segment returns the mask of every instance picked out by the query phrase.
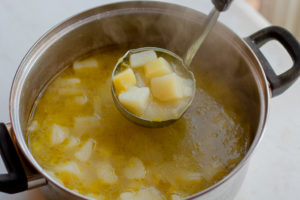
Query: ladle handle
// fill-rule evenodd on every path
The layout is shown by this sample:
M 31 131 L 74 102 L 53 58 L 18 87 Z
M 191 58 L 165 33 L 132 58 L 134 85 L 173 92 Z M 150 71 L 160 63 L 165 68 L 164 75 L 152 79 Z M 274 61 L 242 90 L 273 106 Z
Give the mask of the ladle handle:
M 227 10 L 233 0 L 212 0 L 213 5 L 214 4 L 216 9 L 221 12 L 222 11 L 223 11 Z
M 282 93 L 290 87 L 297 79 L 300 75 L 300 44 L 292 34 L 288 31 L 283 28 L 276 26 L 272 26 L 263 29 L 251 35 L 245 39 L 248 44 L 254 52 L 260 61 L 270 85 L 272 92 L 273 97 L 278 95 Z M 278 75 L 275 73 L 272 67 L 259 49 L 261 47 L 270 40 L 275 40 L 279 42 L 285 49 L 289 54 L 293 62 L 293 66 L 285 72 Z
M 0 123 L 0 152 L 4 163 L 8 172 L 7 174 L 0 174 L 0 191 L 2 192 L 11 193 L 11 194 L 23 191 L 27 189 L 28 188 L 26 175 L 22 165 L 11 138 L 5 125 L 6 124 Z

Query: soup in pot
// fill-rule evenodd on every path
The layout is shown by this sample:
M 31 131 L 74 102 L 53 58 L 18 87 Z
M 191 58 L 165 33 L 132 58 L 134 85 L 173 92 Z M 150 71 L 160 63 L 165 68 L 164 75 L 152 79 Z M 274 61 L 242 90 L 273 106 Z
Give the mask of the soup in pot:
M 232 170 L 240 161 L 246 153 L 250 144 L 250 135 L 247 123 L 238 115 L 216 101 L 209 91 L 203 89 L 206 83 L 202 81 L 201 74 L 194 74 L 197 81 L 196 96 L 191 106 L 181 119 L 166 128 L 146 128 L 133 124 L 121 115 L 114 104 L 111 93 L 111 77 L 112 71 L 119 57 L 123 55 L 126 49 L 117 48 L 107 48 L 88 54 L 77 60 L 70 66 L 68 66 L 47 85 L 34 105 L 27 130 L 28 144 L 35 159 L 51 176 L 64 186 L 78 193 L 94 199 L 109 200 L 163 200 L 167 199 L 174 200 L 182 199 L 207 188 L 220 180 Z

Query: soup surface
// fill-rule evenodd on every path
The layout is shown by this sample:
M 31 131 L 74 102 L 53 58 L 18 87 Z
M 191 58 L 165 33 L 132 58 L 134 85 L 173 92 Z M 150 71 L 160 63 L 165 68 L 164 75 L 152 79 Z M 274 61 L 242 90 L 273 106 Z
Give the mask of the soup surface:
M 196 96 L 190 108 L 180 120 L 165 128 L 146 128 L 135 125 L 123 117 L 116 108 L 112 99 L 111 90 L 111 74 L 114 66 L 118 59 L 127 49 L 109 48 L 86 55 L 75 64 L 66 68 L 45 89 L 34 105 L 27 132 L 28 143 L 33 155 L 39 164 L 54 178 L 63 185 L 81 194 L 95 199 L 148 200 L 170 199 L 175 200 L 187 197 L 212 185 L 224 177 L 236 166 L 246 153 L 250 142 L 249 131 L 239 116 L 222 106 L 210 95 L 210 91 L 203 90 L 206 82 L 201 82 L 201 74 L 194 74 L 197 81 Z M 77 65 L 79 61 L 83 65 Z

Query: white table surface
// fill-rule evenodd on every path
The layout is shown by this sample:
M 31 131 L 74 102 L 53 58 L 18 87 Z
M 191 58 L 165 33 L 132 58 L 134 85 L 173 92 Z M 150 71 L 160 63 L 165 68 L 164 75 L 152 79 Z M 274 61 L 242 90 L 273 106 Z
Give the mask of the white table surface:
M 235 200 L 263 200 L 270 199 L 274 200 L 289 199 L 300 199 L 300 81 L 297 81 L 288 91 L 270 101 L 270 112 L 264 137 L 253 155 L 251 159 L 249 170 L 245 180 Z M 53 0 L 49 1 L 43 0 L 0 0 L 0 112 L 0 122 L 9 122 L 9 113 L 8 104 L 10 87 L 15 73 L 21 60 L 28 50 L 38 38 L 53 26 L 59 23 L 63 20 L 81 11 L 103 4 L 116 1 L 100 0 L 87 0 L 83 1 L 65 0 Z M 270 24 L 255 11 L 248 6 L 243 0 L 235 0 L 229 11 L 221 15 L 219 20 L 224 23 L 236 32 L 239 36 L 244 37 Z M 268 44 L 263 47 L 263 51 L 277 71 L 283 71 L 289 66 L 291 66 L 291 62 L 286 52 L 279 48 L 278 44 Z M 37 189 L 12 195 L 5 194 L 0 192 L 0 199 L 7 200 L 43 200 L 45 199 L 38 189 Z M 207 14 L 212 7 L 210 0 L 168 0 L 168 2 L 172 2 L 196 9 Z M 5 169 L 0 159 L 0 173 L 5 173 Z

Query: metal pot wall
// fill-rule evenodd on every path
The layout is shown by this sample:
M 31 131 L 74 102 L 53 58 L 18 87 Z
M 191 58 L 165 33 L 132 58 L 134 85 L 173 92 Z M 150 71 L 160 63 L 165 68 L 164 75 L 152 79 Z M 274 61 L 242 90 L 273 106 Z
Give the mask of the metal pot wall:
M 190 44 L 195 40 L 198 35 L 205 16 L 197 11 L 176 5 L 157 2 L 123 2 L 99 7 L 74 16 L 51 30 L 40 39 L 31 49 L 21 63 L 17 72 L 11 89 L 10 108 L 11 126 L 0 125 L 0 148 L 8 173 L 0 175 L 0 191 L 14 193 L 41 186 L 41 189 L 49 199 L 86 199 L 88 198 L 77 194 L 59 184 L 44 171 L 31 154 L 26 142 L 26 127 L 34 101 L 48 81 L 76 58 L 85 53 L 106 46 L 120 44 L 130 44 L 131 47 L 154 46 L 165 48 L 183 56 Z M 218 199 L 232 199 L 238 190 L 246 173 L 249 160 L 262 136 L 268 112 L 269 97 L 278 95 L 285 91 L 297 78 L 300 74 L 300 46 L 294 37 L 287 31 L 279 27 L 268 27 L 244 39 L 240 38 L 222 24 L 217 24 L 196 56 L 192 70 L 196 73 L 203 73 L 224 83 L 230 91 L 234 93 L 237 101 L 242 102 L 237 104 L 226 99 L 227 92 L 212 94 L 222 104 L 230 106 L 246 120 L 251 121 L 250 130 L 252 134 L 252 143 L 244 159 L 236 166 L 234 170 L 216 184 L 188 198 L 205 200 Z M 263 44 L 272 39 L 280 42 L 290 55 L 294 62 L 293 67 L 277 76 L 259 49 Z

